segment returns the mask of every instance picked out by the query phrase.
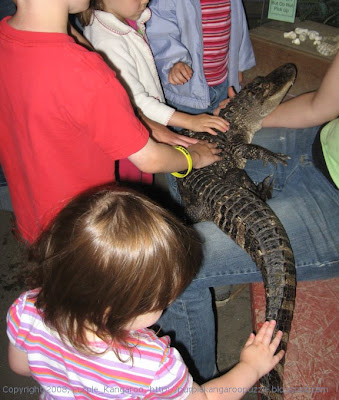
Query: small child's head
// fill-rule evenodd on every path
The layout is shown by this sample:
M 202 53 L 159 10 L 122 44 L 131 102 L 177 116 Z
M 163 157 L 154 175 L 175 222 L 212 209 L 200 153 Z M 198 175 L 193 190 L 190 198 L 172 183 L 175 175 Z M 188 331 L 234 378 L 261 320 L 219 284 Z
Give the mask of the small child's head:
M 78 17 L 82 25 L 85 26 L 90 24 L 92 16 L 95 10 L 98 10 L 108 12 L 116 16 L 120 20 L 124 22 L 128 19 L 131 20 L 137 20 L 140 16 L 147 6 L 149 0 L 91 0 L 89 6 L 87 10 L 79 14 Z
M 183 290 L 190 282 L 198 271 L 201 255 L 199 242 L 195 238 L 193 231 L 182 224 L 168 212 L 146 197 L 132 190 L 117 186 L 83 194 L 71 201 L 58 215 L 50 227 L 38 240 L 32 250 L 33 259 L 36 263 L 34 285 L 41 288 L 35 305 L 42 310 L 45 322 L 69 340 L 77 349 L 87 349 L 86 333 L 89 329 L 102 339 L 124 344 L 128 334 L 129 326 L 140 316 L 152 312 L 164 310 Z

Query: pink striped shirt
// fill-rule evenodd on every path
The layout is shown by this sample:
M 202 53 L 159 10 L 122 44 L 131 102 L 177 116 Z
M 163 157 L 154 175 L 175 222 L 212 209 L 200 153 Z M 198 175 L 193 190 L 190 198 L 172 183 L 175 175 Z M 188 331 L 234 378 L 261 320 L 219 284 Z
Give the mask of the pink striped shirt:
M 102 354 L 90 356 L 84 355 L 62 341 L 57 333 L 46 326 L 36 308 L 34 303 L 37 290 L 24 293 L 12 304 L 7 315 L 7 334 L 12 344 L 19 349 L 27 353 L 29 366 L 32 376 L 42 386 L 40 399 L 50 400 L 55 399 L 101 400 L 108 399 L 185 399 L 191 392 L 193 381 L 180 355 L 177 350 L 169 346 L 170 342 L 169 337 L 158 338 L 152 330 L 144 329 L 132 332 L 129 344 L 134 347 L 132 361 L 127 350 L 121 348 L 120 357 L 127 362 L 120 361 L 113 351 L 109 350 Z M 94 349 L 102 352 L 108 347 L 102 340 L 91 343 Z
M 230 11 L 231 12 L 230 0 L 200 0 L 202 13 L 203 51 L 203 66 L 206 79 L 209 86 L 214 86 L 224 82 L 227 76 L 228 53 L 228 49 L 230 37 L 231 21 Z

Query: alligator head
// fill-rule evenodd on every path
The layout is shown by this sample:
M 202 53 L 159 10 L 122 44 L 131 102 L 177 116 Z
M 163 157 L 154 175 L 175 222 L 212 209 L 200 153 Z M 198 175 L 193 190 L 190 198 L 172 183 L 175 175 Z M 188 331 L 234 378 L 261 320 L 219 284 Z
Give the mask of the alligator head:
M 247 135 L 248 143 L 252 140 L 254 133 L 261 128 L 264 117 L 271 113 L 281 102 L 289 89 L 293 84 L 295 80 L 297 71 L 294 64 L 288 63 L 279 67 L 264 77 L 260 76 L 256 78 L 248 84 L 227 104 L 225 108 L 221 110 L 219 115 L 230 122 L 231 125 L 235 126 Z

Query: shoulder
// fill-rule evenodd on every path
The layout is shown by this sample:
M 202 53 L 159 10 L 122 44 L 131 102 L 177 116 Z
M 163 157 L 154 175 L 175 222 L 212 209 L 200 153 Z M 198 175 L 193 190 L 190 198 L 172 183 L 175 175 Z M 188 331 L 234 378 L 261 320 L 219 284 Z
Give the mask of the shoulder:
M 35 289 L 23 293 L 13 302 L 9 309 L 8 313 L 13 313 L 11 314 L 20 316 L 22 313 L 26 312 L 30 312 L 34 314 L 36 313 L 35 302 L 36 298 L 39 292 L 39 289 Z
M 179 352 L 174 348 L 170 346 L 170 340 L 168 336 L 166 336 L 159 338 L 152 330 L 147 330 L 144 335 L 140 334 L 141 337 L 144 336 L 146 342 L 149 341 L 152 343 L 152 347 L 158 352 L 158 361 L 154 366 L 155 370 L 154 373 L 153 380 L 150 386 L 150 393 L 157 398 L 172 398 L 173 393 L 176 393 L 176 399 L 186 399 L 192 388 L 193 383 L 193 379 Z
M 158 337 L 155 332 L 150 329 L 145 329 L 137 331 L 137 341 L 136 345 L 141 352 L 145 352 L 152 353 L 156 359 L 157 358 L 159 362 L 159 366 L 166 366 L 166 368 L 173 369 L 174 365 L 178 366 L 179 365 L 186 369 L 186 367 L 179 352 L 175 348 L 170 346 L 170 340 L 169 336 Z
M 152 0 L 149 5 L 149 7 L 151 10 L 152 11 L 156 9 L 159 12 L 164 11 L 168 11 L 176 8 L 178 4 L 180 7 L 181 3 L 186 3 L 185 1 L 179 0 Z M 194 1 L 193 3 L 199 3 Z
M 158 337 L 154 331 L 146 328 L 147 329 L 142 329 L 135 332 L 133 336 L 137 342 L 137 347 L 141 346 L 145 349 L 151 350 L 158 354 L 162 354 L 169 348 L 170 344 L 170 339 L 168 336 Z
M 131 40 L 131 37 L 134 33 L 133 28 L 124 24 L 120 21 L 111 20 L 110 17 L 116 18 L 114 16 L 107 13 L 97 11 L 94 15 L 93 20 L 90 25 L 86 26 L 84 29 L 84 35 L 90 42 L 96 51 L 103 56 L 106 62 L 105 56 L 110 55 L 123 56 L 124 54 L 129 52 L 129 48 Z
M 108 90 L 113 89 L 119 92 L 122 90 L 121 85 L 117 78 L 115 73 L 108 65 L 100 54 L 95 51 L 91 51 L 86 49 L 81 46 L 74 44 L 69 50 L 67 57 L 64 58 L 64 62 L 61 68 L 63 72 L 59 74 L 61 80 L 60 83 L 61 87 L 64 87 L 66 91 L 73 93 L 75 97 L 79 100 L 81 99 L 80 94 L 86 92 L 87 99 L 91 99 L 91 93 L 96 97 L 98 96 L 101 90 Z
M 17 339 L 19 335 L 24 336 L 21 331 L 24 325 L 26 331 L 29 331 L 35 320 L 42 320 L 35 306 L 35 301 L 39 290 L 34 290 L 26 292 L 22 293 L 12 304 L 9 309 L 7 315 L 7 333 L 10 340 L 13 344 L 17 344 Z

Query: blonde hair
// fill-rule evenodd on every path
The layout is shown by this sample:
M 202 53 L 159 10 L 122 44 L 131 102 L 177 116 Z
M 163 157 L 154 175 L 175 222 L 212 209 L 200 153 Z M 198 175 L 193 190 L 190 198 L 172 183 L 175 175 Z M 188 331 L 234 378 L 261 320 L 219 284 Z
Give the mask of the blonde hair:
M 37 309 L 41 310 L 45 323 L 54 329 L 77 349 L 91 352 L 86 339 L 87 327 L 94 327 L 93 332 L 108 343 L 113 341 L 126 347 L 128 335 L 124 327 L 138 316 L 153 311 L 163 310 L 178 296 L 191 281 L 198 271 L 201 255 L 200 245 L 193 230 L 185 226 L 167 211 L 143 195 L 126 188 L 116 186 L 81 195 L 69 203 L 59 214 L 51 226 L 39 239 L 32 249 L 32 254 L 35 261 L 35 272 L 34 287 L 41 287 L 36 302 Z

